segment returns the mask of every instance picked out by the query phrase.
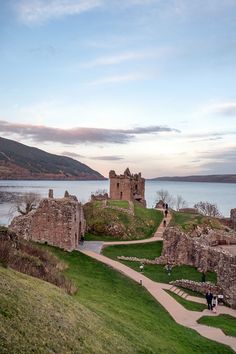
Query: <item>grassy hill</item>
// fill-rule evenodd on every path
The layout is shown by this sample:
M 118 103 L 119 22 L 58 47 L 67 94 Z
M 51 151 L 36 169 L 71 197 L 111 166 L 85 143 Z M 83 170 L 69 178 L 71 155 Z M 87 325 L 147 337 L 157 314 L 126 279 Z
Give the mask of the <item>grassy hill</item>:
M 74 296 L 70 296 L 61 290 L 50 284 L 8 269 L 0 268 L 0 353 L 5 354 L 55 353 L 60 354 L 98 353 L 151 354 L 161 353 L 166 354 L 203 354 L 223 354 L 234 353 L 231 349 L 202 337 L 192 330 L 183 327 L 175 323 L 166 311 L 141 287 L 110 268 L 89 258 L 78 252 L 67 253 L 57 249 L 50 248 L 56 256 L 69 265 L 64 272 L 77 286 L 79 290 Z
M 92 179 L 99 180 L 104 178 L 101 174 L 82 163 L 69 157 L 51 154 L 37 148 L 27 146 L 18 142 L 0 137 L 0 179 L 43 179 L 82 180 Z
M 139 203 L 134 203 L 134 215 L 127 213 L 128 206 L 128 202 L 124 201 L 109 201 L 106 208 L 102 207 L 102 202 L 94 201 L 84 205 L 84 212 L 88 228 L 88 233 L 86 236 L 86 240 L 108 240 L 121 239 L 125 240 L 134 239 L 141 239 L 151 237 L 163 219 L 163 213 L 153 209 L 148 209 L 144 207 Z

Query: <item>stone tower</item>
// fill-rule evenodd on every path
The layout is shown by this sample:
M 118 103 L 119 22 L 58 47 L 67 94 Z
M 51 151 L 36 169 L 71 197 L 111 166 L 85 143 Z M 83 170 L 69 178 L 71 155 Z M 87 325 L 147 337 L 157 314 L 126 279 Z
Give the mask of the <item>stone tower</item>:
M 117 176 L 114 170 L 109 171 L 110 185 L 110 198 L 114 200 L 118 200 L 137 201 L 145 205 L 146 205 L 145 196 L 144 198 L 145 190 L 145 179 L 141 177 L 141 173 L 135 174 L 131 174 L 128 167 L 124 172 L 125 173 Z

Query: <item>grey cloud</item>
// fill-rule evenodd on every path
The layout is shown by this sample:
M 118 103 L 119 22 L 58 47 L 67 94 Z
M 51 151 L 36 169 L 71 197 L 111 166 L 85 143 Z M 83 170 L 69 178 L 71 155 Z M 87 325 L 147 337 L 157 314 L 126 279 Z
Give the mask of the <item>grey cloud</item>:
M 164 132 L 179 132 L 178 130 L 163 126 L 157 126 L 141 127 L 130 129 L 113 129 L 95 128 L 77 127 L 69 129 L 63 129 L 44 126 L 39 126 L 27 124 L 13 123 L 5 121 L 0 121 L 0 132 L 4 133 L 14 133 L 24 138 L 29 138 L 37 142 L 57 142 L 70 145 L 82 143 L 105 143 L 126 144 L 133 140 L 136 135 L 153 134 Z
M 120 156 L 112 155 L 114 156 L 100 156 L 90 157 L 90 159 L 95 160 L 99 160 L 110 161 L 114 161 L 123 160 L 124 158 Z
M 199 166 L 201 167 L 202 171 L 202 172 L 206 172 L 214 174 L 225 173 L 231 174 L 235 174 L 236 158 L 236 146 L 227 149 L 223 149 L 219 151 L 205 151 L 199 152 L 198 156 L 199 158 Z
M 215 113 L 219 115 L 230 116 L 236 116 L 236 102 L 232 102 L 230 103 L 225 103 L 214 107 L 214 109 L 212 109 L 213 113 Z
M 60 153 L 62 154 L 61 155 L 67 156 L 73 158 L 77 158 L 75 159 L 80 158 L 84 158 L 85 156 L 72 152 L 64 151 Z

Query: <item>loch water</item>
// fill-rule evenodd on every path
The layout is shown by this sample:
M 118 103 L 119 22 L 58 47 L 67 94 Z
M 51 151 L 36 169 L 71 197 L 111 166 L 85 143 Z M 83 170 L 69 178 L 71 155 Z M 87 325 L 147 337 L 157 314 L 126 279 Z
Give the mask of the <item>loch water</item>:
M 147 206 L 151 208 L 155 205 L 155 201 L 157 197 L 156 191 L 163 189 L 168 190 L 169 193 L 174 196 L 181 195 L 186 202 L 188 207 L 192 207 L 196 203 L 200 201 L 208 201 L 217 204 L 219 210 L 223 216 L 228 217 L 230 214 L 230 209 L 236 208 L 236 184 L 227 183 L 213 183 L 191 182 L 157 181 L 146 180 L 145 189 L 145 197 L 147 202 Z M 44 197 L 48 196 L 48 189 L 54 189 L 54 197 L 63 197 L 65 190 L 74 195 L 83 203 L 87 202 L 90 198 L 91 194 L 99 190 L 103 191 L 105 190 L 109 192 L 109 180 L 99 181 L 46 181 L 0 180 L 0 192 L 24 193 L 31 192 L 37 193 Z M 11 220 L 11 216 L 9 216 L 9 211 L 11 207 L 11 203 L 0 203 L 0 225 L 7 225 Z

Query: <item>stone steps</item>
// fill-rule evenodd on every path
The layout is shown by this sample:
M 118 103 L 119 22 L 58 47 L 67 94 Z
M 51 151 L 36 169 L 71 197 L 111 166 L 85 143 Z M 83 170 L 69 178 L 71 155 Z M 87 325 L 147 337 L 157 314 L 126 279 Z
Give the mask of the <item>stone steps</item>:
M 188 299 L 186 298 L 190 295 L 186 293 L 181 289 L 173 285 L 169 290 L 172 292 L 185 299 Z

